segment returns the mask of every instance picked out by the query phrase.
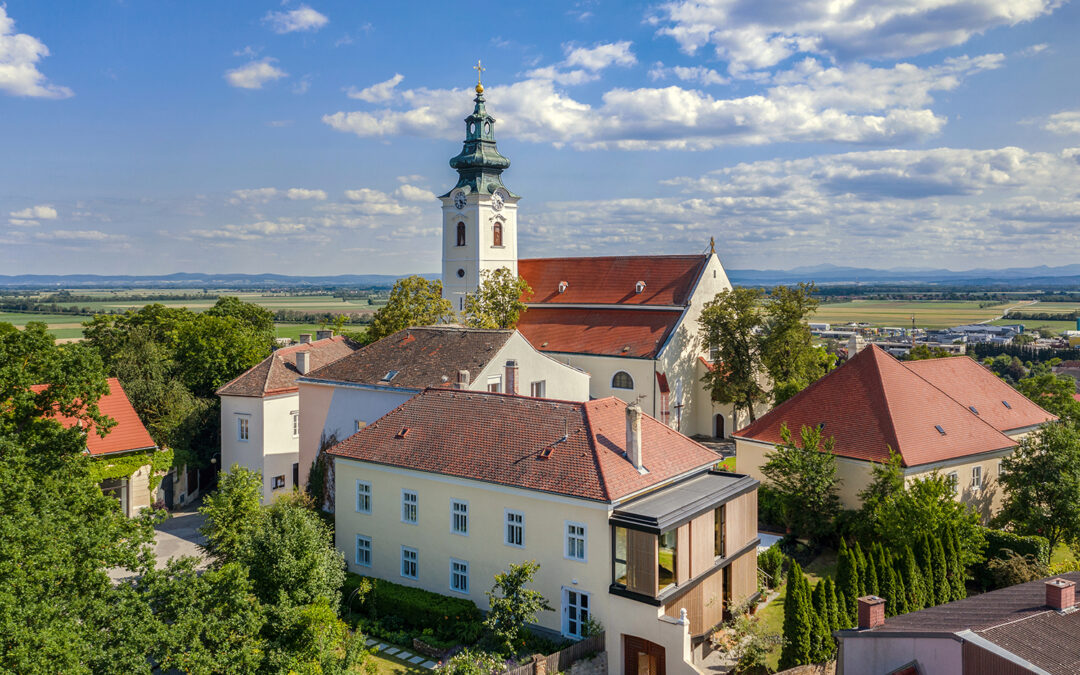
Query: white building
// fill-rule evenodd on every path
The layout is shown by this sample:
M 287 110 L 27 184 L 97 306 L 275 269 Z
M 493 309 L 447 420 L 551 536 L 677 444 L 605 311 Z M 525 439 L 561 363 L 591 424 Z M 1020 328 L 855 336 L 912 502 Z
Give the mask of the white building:
M 322 339 L 312 342 L 308 334 L 301 335 L 301 344 L 277 350 L 257 365 L 218 389 L 217 393 L 221 400 L 221 463 L 226 472 L 235 464 L 263 473 L 263 501 L 270 502 L 273 497 L 304 484 L 299 481 L 300 401 L 297 378 L 308 371 L 323 366 L 352 353 L 359 346 L 342 337 L 332 337 L 332 331 L 319 331 Z
M 568 401 L 583 401 L 589 398 L 589 375 L 538 351 L 517 331 L 479 329 L 445 326 L 408 328 L 364 347 L 344 358 L 309 373 L 299 380 L 300 423 L 300 485 L 306 484 L 311 466 L 321 450 L 348 437 L 381 417 L 428 387 L 437 387 L 506 393 Z
M 708 349 L 700 340 L 697 320 L 705 303 L 732 286 L 712 246 L 706 254 L 570 258 L 518 259 L 516 214 L 519 196 L 507 190 L 500 175 L 511 163 L 497 151 L 494 133 L 495 119 L 487 113 L 482 86 L 477 86 L 474 112 L 466 118 L 466 136 L 462 152 L 449 162 L 460 175 L 456 185 L 441 197 L 443 214 L 442 292 L 458 312 L 464 308 L 464 296 L 476 290 L 482 271 L 506 268 L 524 278 L 534 290 L 517 328 L 536 348 L 592 374 L 590 395 L 595 398 L 613 395 L 627 402 L 638 401 L 645 411 L 683 433 L 726 437 L 745 420 L 735 420 L 731 405 L 715 405 L 701 381 L 709 368 Z

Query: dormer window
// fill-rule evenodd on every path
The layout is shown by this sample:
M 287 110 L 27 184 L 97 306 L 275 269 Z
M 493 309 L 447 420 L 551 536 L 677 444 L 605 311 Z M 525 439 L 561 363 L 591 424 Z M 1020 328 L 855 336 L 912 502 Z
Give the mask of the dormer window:
M 503 247 L 503 228 L 501 223 L 495 223 L 493 230 L 493 246 L 498 247 Z
M 466 246 L 466 230 L 464 222 L 459 222 L 456 229 L 457 235 L 457 246 Z

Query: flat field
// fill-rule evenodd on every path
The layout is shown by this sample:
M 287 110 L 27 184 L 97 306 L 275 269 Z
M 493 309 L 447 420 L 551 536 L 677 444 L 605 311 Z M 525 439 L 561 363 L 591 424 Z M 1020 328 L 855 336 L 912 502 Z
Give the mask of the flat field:
M 980 307 L 986 302 L 972 301 L 923 301 L 856 300 L 847 302 L 821 304 L 812 321 L 841 325 L 852 322 L 863 322 L 874 326 L 911 327 L 911 315 L 915 316 L 917 326 L 923 328 L 941 328 L 994 320 L 1010 309 L 1026 306 L 1025 302 L 1006 303 Z

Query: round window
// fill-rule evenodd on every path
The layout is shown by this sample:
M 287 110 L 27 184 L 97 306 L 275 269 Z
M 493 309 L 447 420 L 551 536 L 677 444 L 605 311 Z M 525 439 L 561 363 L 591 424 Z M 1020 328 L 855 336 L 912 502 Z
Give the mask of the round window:
M 462 279 L 465 275 L 465 270 L 461 268 L 460 267 L 457 271 L 457 276 Z

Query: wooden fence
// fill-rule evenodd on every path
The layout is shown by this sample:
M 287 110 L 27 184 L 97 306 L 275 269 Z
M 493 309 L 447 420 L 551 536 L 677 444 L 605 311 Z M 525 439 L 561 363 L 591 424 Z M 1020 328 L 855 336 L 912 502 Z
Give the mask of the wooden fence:
M 591 654 L 603 652 L 605 648 L 605 633 L 601 632 L 580 641 L 558 652 L 535 659 L 531 662 L 506 671 L 501 675 L 542 675 L 558 673 L 567 671 L 573 663 Z

